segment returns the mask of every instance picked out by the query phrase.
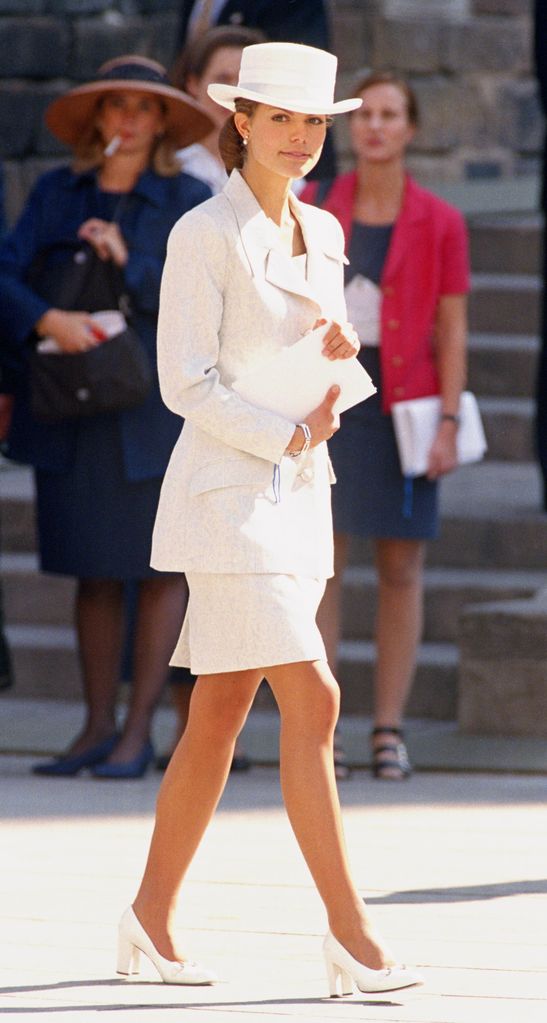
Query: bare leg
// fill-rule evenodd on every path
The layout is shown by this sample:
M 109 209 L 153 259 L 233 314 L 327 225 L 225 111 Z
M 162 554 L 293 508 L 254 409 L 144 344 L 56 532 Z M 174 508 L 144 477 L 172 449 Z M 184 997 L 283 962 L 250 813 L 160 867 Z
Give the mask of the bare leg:
M 413 680 L 418 646 L 421 638 L 423 623 L 423 567 L 426 545 L 421 541 L 382 539 L 376 541 L 376 560 L 379 582 L 379 592 L 376 634 L 377 650 L 377 660 L 375 676 L 375 711 L 374 718 L 376 726 L 400 726 L 405 707 Z M 379 735 L 372 741 L 376 747 L 386 742 L 386 736 Z M 390 774 L 396 779 L 400 774 L 396 766 Z M 384 776 L 390 773 L 386 768 Z
M 192 693 L 193 683 L 185 681 L 179 684 L 178 683 L 171 685 L 171 697 L 177 716 L 177 738 L 174 747 L 178 743 L 183 734 L 187 724 L 189 713 L 190 702 Z M 239 736 L 236 740 L 234 752 L 234 757 L 245 757 L 245 750 Z
M 324 595 L 317 614 L 317 622 L 325 645 L 328 663 L 333 673 L 337 672 L 337 654 L 341 633 L 341 614 L 343 575 L 347 562 L 349 539 L 348 534 L 334 533 L 334 576 L 328 580 Z
M 324 595 L 317 614 L 317 621 L 325 646 L 328 663 L 333 673 L 337 672 L 338 649 L 341 635 L 343 575 L 347 563 L 349 542 L 349 535 L 340 533 L 334 533 L 334 576 L 328 580 Z M 349 766 L 340 731 L 336 729 L 334 739 L 334 752 L 335 774 L 338 781 L 350 778 L 351 770 Z
M 83 730 L 70 746 L 69 755 L 78 755 L 107 738 L 115 731 L 115 709 L 119 676 L 119 668 L 123 638 L 123 613 L 122 584 L 115 580 L 87 580 L 79 580 L 75 601 L 75 618 L 79 644 L 79 651 L 87 715 Z
M 140 753 L 145 742 L 149 740 L 152 719 L 167 679 L 168 663 L 181 629 L 187 598 L 187 587 L 185 577 L 178 575 L 161 575 L 140 581 L 134 645 L 134 675 L 128 711 L 121 739 L 108 759 L 108 763 L 122 763 L 130 761 Z
M 134 904 L 134 911 L 161 955 L 173 960 L 180 958 L 171 938 L 176 901 L 181 883 L 223 791 L 230 768 L 236 737 L 243 726 L 257 689 L 263 676 L 262 671 L 251 671 L 198 677 L 192 694 L 188 724 L 166 772 L 158 795 L 156 823 L 144 876 Z
M 193 688 L 193 683 L 187 682 L 172 685 L 171 690 L 171 697 L 177 716 L 177 737 L 175 747 L 184 733 L 188 721 L 190 704 Z
M 377 665 L 375 681 L 375 720 L 377 724 L 399 724 L 413 680 L 417 650 L 421 637 L 423 622 L 423 569 L 425 546 L 423 542 L 415 541 L 382 539 L 376 542 L 376 558 L 379 582 L 379 594 L 376 636 L 377 648 Z
M 267 668 L 265 672 L 279 706 L 281 717 L 281 743 L 280 754 L 282 791 L 290 821 L 306 861 L 327 911 L 330 928 L 335 936 L 355 958 L 374 969 L 382 968 L 393 961 L 375 937 L 362 899 L 356 889 L 350 873 L 345 846 L 333 764 L 333 736 L 339 708 L 339 687 L 325 662 L 303 662 Z

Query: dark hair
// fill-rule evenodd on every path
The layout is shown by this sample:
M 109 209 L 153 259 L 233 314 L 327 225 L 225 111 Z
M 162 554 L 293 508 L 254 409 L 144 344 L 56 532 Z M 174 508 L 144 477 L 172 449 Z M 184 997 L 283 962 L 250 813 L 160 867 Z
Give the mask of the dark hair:
M 213 56 L 220 48 L 243 48 L 250 45 L 265 42 L 267 37 L 260 30 L 232 25 L 230 26 L 218 26 L 210 29 L 182 49 L 173 66 L 170 76 L 173 86 L 186 91 L 186 84 L 190 75 L 200 79 Z
M 218 144 L 220 154 L 229 175 L 234 168 L 241 169 L 245 161 L 245 148 L 242 137 L 235 125 L 234 113 L 225 122 L 220 132 Z M 236 111 L 244 113 L 251 117 L 259 103 L 243 98 L 236 98 L 235 103 Z
M 351 97 L 361 97 L 364 92 L 370 88 L 377 85 L 394 85 L 403 95 L 406 102 L 408 119 L 410 124 L 415 127 L 419 127 L 420 119 L 419 108 L 416 94 L 413 89 L 406 80 L 395 73 L 390 71 L 374 71 L 362 76 L 354 85 Z

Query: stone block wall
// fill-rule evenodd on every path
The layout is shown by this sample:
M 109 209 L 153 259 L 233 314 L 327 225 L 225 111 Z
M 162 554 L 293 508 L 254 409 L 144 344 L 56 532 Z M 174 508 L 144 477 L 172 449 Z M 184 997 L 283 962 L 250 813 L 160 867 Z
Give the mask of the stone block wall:
M 177 35 L 179 0 L 0 0 L 0 155 L 5 167 L 7 216 L 10 221 L 16 216 L 30 187 L 37 175 L 63 158 L 65 150 L 49 133 L 43 123 L 43 112 L 50 100 L 73 85 L 90 78 L 101 63 L 122 53 L 137 52 L 169 64 L 173 59 Z
M 339 95 L 345 95 L 357 73 L 367 68 L 394 68 L 407 75 L 417 91 L 422 109 L 422 125 L 411 154 L 411 169 L 423 183 L 506 177 L 533 172 L 537 168 L 542 126 L 531 62 L 531 0 L 331 0 L 335 48 L 340 60 Z M 140 52 L 169 64 L 174 56 L 180 0 L 0 0 L 0 155 L 6 170 L 8 217 L 13 220 L 36 174 L 62 159 L 63 151 L 43 126 L 43 111 L 49 100 L 74 83 L 87 79 L 102 61 L 125 52 Z M 350 162 L 344 119 L 337 119 L 336 136 L 343 167 Z
M 409 166 L 423 183 L 509 177 L 537 172 L 543 129 L 532 63 L 532 0 L 363 0 L 335 0 L 335 47 L 341 61 L 341 93 L 349 89 L 356 70 L 393 68 L 407 77 L 417 91 L 423 123 L 414 143 Z M 339 133 L 339 145 L 348 159 L 347 142 L 343 128 Z

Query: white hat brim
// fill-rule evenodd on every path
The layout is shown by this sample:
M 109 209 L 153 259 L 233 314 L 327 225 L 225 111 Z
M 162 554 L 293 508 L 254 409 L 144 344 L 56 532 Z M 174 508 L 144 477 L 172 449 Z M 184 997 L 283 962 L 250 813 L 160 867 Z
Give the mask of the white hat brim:
M 290 98 L 278 96 L 278 103 L 275 96 L 254 91 L 241 87 L 217 83 L 211 83 L 206 90 L 210 98 L 223 107 L 233 112 L 235 111 L 235 100 L 239 97 L 280 109 L 307 114 L 315 114 L 332 115 L 345 113 L 359 108 L 364 101 L 360 98 L 354 98 L 327 104 L 304 102 L 300 96 L 292 100 Z

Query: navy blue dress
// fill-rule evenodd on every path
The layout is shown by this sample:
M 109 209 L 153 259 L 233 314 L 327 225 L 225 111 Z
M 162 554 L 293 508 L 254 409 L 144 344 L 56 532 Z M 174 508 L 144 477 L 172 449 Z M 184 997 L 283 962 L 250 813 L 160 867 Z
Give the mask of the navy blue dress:
M 164 406 L 160 396 L 156 365 L 156 326 L 161 276 L 169 231 L 181 215 L 211 195 L 207 186 L 184 173 L 167 179 L 146 170 L 131 193 L 122 197 L 100 191 L 94 173 L 75 174 L 65 166 L 40 178 L 17 225 L 0 250 L 0 332 L 21 355 L 21 369 L 17 383 L 16 408 L 8 444 L 8 457 L 34 465 L 36 475 L 38 536 L 42 570 L 84 578 L 138 580 L 154 574 L 149 565 L 151 537 L 162 478 L 173 446 L 180 432 L 181 420 Z M 44 247 L 76 237 L 78 227 L 91 216 L 118 221 L 130 254 L 124 273 L 134 313 L 133 323 L 148 352 L 155 379 L 151 391 L 140 407 L 123 412 L 52 425 L 35 422 L 29 410 L 26 359 L 33 326 L 48 307 L 25 283 L 25 276 L 35 256 Z
M 421 477 L 411 481 L 405 479 L 401 472 L 391 414 L 382 412 L 381 402 L 382 386 L 378 347 L 364 346 L 358 357 L 378 389 L 375 395 L 342 414 L 340 429 L 329 442 L 329 450 L 338 482 L 332 489 L 334 531 L 363 537 L 415 539 L 433 539 L 438 533 L 438 518 L 437 483 Z M 369 226 L 354 222 L 348 254 L 350 263 L 346 270 L 346 285 L 358 273 L 379 286 L 392 234 L 392 226 Z

